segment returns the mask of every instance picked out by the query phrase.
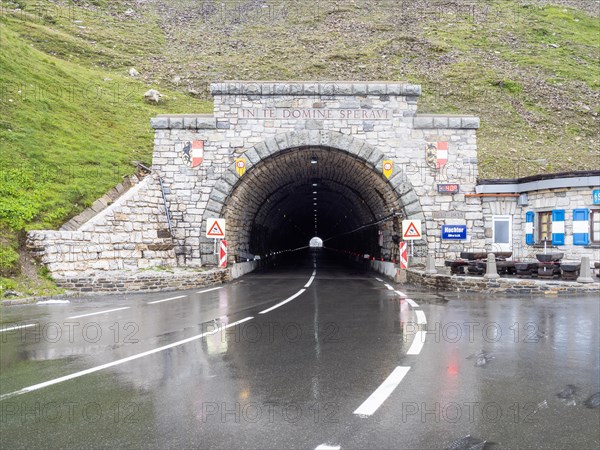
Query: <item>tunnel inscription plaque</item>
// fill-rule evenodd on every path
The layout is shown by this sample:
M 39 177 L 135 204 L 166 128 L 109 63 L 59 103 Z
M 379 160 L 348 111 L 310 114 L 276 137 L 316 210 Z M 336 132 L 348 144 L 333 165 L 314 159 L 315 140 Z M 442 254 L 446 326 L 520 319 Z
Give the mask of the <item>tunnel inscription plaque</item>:
M 279 119 L 332 120 L 390 120 L 393 116 L 393 111 L 390 109 L 375 109 L 363 108 L 341 109 L 309 108 L 241 108 L 239 112 L 239 118 L 260 120 Z

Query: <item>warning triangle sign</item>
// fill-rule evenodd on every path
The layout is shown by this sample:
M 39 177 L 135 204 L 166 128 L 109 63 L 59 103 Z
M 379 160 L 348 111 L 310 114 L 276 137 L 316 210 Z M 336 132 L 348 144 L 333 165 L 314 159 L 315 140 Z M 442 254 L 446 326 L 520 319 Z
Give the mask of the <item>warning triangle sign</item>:
M 208 219 L 207 224 L 206 237 L 211 238 L 218 238 L 223 239 L 225 236 L 225 219 Z
M 406 221 L 403 225 L 404 232 L 403 233 L 403 240 L 409 240 L 413 239 L 414 240 L 422 238 L 420 228 L 420 221 Z

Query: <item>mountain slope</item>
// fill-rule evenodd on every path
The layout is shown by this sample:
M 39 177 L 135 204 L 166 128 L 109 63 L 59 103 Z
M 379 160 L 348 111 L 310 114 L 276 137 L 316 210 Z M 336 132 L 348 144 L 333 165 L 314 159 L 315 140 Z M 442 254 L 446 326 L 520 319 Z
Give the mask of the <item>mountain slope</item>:
M 599 2 L 570 0 L 412 1 L 323 0 L 308 2 L 253 0 L 228 1 L 148 0 L 91 0 L 87 1 L 1 0 L 0 9 L 0 276 L 19 274 L 18 231 L 58 227 L 135 170 L 132 159 L 150 163 L 153 140 L 148 118 L 160 113 L 211 112 L 208 83 L 224 79 L 343 80 L 404 80 L 423 85 L 420 112 L 476 114 L 482 118 L 478 138 L 481 177 L 517 177 L 541 172 L 598 168 L 600 161 L 600 39 Z M 160 89 L 167 101 L 157 105 L 144 103 L 142 94 L 151 87 Z M 127 73 L 134 66 L 142 75 L 132 78 Z

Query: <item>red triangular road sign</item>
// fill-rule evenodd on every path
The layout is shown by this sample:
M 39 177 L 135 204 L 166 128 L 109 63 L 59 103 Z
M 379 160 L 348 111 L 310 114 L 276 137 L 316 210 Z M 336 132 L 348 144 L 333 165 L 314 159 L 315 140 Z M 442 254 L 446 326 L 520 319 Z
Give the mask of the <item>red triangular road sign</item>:
M 207 236 L 218 238 L 219 237 L 223 237 L 224 233 L 219 225 L 218 221 L 216 221 L 209 227 L 209 231 L 207 232 Z
M 421 234 L 419 230 L 418 231 L 414 223 L 415 222 L 411 222 L 406 230 L 403 235 L 405 238 L 408 237 L 420 238 Z

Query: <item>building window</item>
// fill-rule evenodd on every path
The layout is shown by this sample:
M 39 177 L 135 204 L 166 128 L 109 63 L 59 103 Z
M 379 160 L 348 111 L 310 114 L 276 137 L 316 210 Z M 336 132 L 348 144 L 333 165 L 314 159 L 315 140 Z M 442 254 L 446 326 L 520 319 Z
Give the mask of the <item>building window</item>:
M 600 210 L 592 210 L 591 213 L 590 228 L 590 232 L 591 242 L 595 244 L 600 244 Z
M 552 214 L 551 210 L 546 212 L 540 212 L 538 215 L 538 240 L 541 244 L 545 241 L 550 242 L 552 241 Z

